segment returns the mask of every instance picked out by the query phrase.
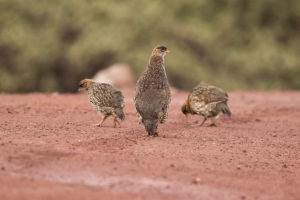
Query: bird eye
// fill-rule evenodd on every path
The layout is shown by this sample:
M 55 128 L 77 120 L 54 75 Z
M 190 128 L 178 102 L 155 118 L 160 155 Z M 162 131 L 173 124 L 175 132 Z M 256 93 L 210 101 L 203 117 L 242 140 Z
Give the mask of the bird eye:
M 83 87 L 83 84 L 80 84 L 79 87 Z
M 162 47 L 159 49 L 163 52 L 167 50 L 167 48 L 163 46 L 164 47 Z

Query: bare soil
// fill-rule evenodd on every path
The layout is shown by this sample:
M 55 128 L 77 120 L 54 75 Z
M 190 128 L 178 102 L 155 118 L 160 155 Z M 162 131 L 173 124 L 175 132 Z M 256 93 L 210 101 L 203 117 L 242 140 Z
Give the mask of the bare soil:
M 148 137 L 143 127 L 137 124 L 133 102 L 133 93 L 125 91 L 126 103 L 125 111 L 126 117 L 119 128 L 113 128 L 113 119 L 108 119 L 101 128 L 91 125 L 98 123 L 100 118 L 89 103 L 86 94 L 0 94 L 0 199 L 123 199 L 203 199 L 208 200 L 215 199 L 230 200 L 241 199 L 300 200 L 300 92 L 291 92 L 274 91 L 270 92 L 230 92 L 229 105 L 233 114 L 232 119 L 221 116 L 217 121 L 217 127 L 209 127 L 209 121 L 202 128 L 196 124 L 202 121 L 202 116 L 191 116 L 187 118 L 180 112 L 180 107 L 186 97 L 186 92 L 173 92 L 171 106 L 169 112 L 169 118 L 166 124 L 159 126 L 159 137 Z

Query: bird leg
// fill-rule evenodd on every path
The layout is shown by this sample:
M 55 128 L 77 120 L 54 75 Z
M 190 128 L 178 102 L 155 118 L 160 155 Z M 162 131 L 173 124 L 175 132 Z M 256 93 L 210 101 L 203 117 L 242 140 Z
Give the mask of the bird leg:
M 198 126 L 202 126 L 207 119 L 206 117 L 205 117 L 201 124 Z
M 216 126 L 216 124 L 214 118 L 210 118 L 210 120 L 213 122 L 208 126 L 212 127 Z
M 101 121 L 100 122 L 100 123 L 94 125 L 100 127 L 101 127 L 104 122 L 108 117 L 109 116 L 104 116 L 106 117 L 103 117 Z
M 116 128 L 117 123 L 120 127 L 121 126 L 118 120 L 117 121 L 117 117 L 114 117 L 114 128 Z

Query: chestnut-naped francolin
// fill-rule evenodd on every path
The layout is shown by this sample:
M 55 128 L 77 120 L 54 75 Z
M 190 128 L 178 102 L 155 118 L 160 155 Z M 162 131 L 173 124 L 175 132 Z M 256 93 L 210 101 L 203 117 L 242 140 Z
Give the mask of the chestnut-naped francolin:
M 137 82 L 136 87 L 135 105 L 137 113 L 138 120 L 140 124 L 143 124 L 149 136 L 158 136 L 157 129 L 158 123 L 165 123 L 168 117 L 168 110 L 171 98 L 170 90 L 166 73 L 164 65 L 164 56 L 170 52 L 165 46 L 157 45 L 153 50 L 146 70 L 142 73 Z
M 205 118 L 204 119 L 200 125 L 201 127 L 207 119 L 210 118 L 212 122 L 211 126 L 215 126 L 216 125 L 214 119 L 214 118 L 218 118 L 219 113 L 221 112 L 225 114 L 229 117 L 231 117 L 231 112 L 227 104 L 228 99 L 229 99 L 228 95 L 225 91 L 220 88 L 201 82 L 200 84 L 193 88 L 187 99 L 184 103 L 181 109 L 183 113 L 187 116 L 187 114 L 193 114 L 191 115 L 197 114 L 201 115 Z
M 124 121 L 125 117 L 123 110 L 124 106 L 124 98 L 121 92 L 113 87 L 112 85 L 105 83 L 98 83 L 90 79 L 85 79 L 81 81 L 80 80 L 79 88 L 80 92 L 82 90 L 87 90 L 88 95 L 90 102 L 92 105 L 99 113 L 102 117 L 102 120 L 96 125 L 101 127 L 103 123 L 111 114 L 114 118 L 114 126 L 115 128 L 117 124 L 121 125 L 120 124 L 117 119 L 118 118 Z

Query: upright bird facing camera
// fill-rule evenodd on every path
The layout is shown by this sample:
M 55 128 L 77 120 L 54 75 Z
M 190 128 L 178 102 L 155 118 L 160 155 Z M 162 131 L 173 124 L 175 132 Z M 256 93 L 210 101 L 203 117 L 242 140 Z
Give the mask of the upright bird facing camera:
M 159 123 L 163 124 L 166 122 L 168 115 L 168 110 L 171 98 L 170 90 L 166 73 L 164 65 L 164 56 L 170 52 L 165 46 L 159 45 L 153 49 L 146 71 L 142 73 L 137 82 L 136 87 L 135 105 L 138 119 L 140 124 L 143 124 L 149 136 L 158 136 L 157 129 Z

